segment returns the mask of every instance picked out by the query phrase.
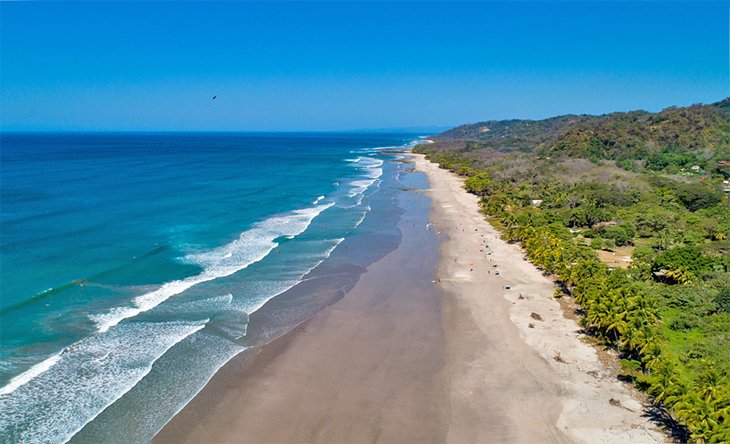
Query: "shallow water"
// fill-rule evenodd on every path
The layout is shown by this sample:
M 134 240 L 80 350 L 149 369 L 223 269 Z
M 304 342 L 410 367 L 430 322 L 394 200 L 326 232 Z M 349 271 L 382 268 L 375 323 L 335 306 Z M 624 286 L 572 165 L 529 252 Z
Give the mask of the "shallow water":
M 147 440 L 198 391 L 220 366 L 243 350 L 284 333 L 345 293 L 366 266 L 396 246 L 400 235 L 395 227 L 401 212 L 394 201 L 403 165 L 382 154 L 378 147 L 403 145 L 413 138 L 401 135 L 363 134 L 175 134 L 123 135 L 2 135 L 2 270 L 0 400 L 0 436 L 9 442 L 64 442 L 75 436 L 76 442 L 130 442 Z

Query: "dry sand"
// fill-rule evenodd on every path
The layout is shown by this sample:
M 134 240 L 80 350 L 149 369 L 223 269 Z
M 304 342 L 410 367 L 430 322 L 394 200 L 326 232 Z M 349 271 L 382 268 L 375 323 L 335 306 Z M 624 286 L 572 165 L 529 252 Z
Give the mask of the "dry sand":
M 155 442 L 346 443 L 373 442 L 527 443 L 572 442 L 609 443 L 662 443 L 668 439 L 642 417 L 642 406 L 633 398 L 631 388 L 619 382 L 600 364 L 595 350 L 580 339 L 575 322 L 564 318 L 559 304 L 552 298 L 553 284 L 523 258 L 519 247 L 503 242 L 478 211 L 477 198 L 465 192 L 461 180 L 415 154 L 417 169 L 429 176 L 432 227 L 426 228 L 428 200 L 406 191 L 410 204 L 399 225 L 404 239 L 397 249 L 371 266 L 345 298 L 322 311 L 303 326 L 257 351 L 254 360 L 232 360 L 156 437 Z M 531 318 L 532 313 L 539 314 L 542 320 Z
M 426 173 L 430 182 L 434 224 L 449 237 L 442 244 L 438 275 L 451 303 L 447 305 L 445 334 L 447 354 L 447 371 L 451 385 L 450 399 L 451 417 L 447 442 L 525 442 L 647 443 L 668 442 L 668 438 L 644 417 L 642 405 L 635 399 L 633 389 L 619 381 L 600 363 L 595 349 L 582 341 L 577 323 L 564 317 L 560 305 L 552 296 L 555 285 L 525 259 L 519 247 L 504 242 L 478 211 L 478 198 L 463 190 L 463 180 L 415 154 L 417 169 Z

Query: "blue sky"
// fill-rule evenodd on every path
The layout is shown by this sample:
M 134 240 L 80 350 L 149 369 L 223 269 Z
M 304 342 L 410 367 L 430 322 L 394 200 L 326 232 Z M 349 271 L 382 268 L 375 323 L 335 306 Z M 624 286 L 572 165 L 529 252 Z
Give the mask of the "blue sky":
M 338 130 L 424 126 L 447 126 L 487 119 L 547 117 L 567 113 L 599 113 L 636 109 L 658 110 L 667 106 L 716 101 L 730 94 L 728 58 L 728 2 L 626 2 L 523 2 L 297 2 L 238 2 L 202 3 L 152 2 L 0 3 L 1 37 L 0 51 L 1 129 L 15 131 L 102 130 Z

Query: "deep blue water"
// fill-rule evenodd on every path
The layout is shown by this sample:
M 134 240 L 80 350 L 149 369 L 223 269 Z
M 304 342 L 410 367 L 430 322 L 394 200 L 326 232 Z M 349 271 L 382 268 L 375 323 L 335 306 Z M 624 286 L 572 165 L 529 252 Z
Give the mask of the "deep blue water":
M 403 167 L 379 148 L 405 145 L 415 137 L 383 134 L 246 134 L 117 134 L 57 135 L 7 134 L 1 135 L 0 204 L 0 440 L 11 442 L 64 442 L 76 435 L 75 441 L 145 441 L 199 390 L 218 367 L 254 343 L 262 343 L 288 330 L 333 299 L 328 295 L 359 275 L 360 270 L 398 241 L 392 228 L 398 215 L 391 196 Z M 267 302 L 283 295 L 300 304 L 299 314 L 274 315 L 261 312 L 253 334 L 248 321 Z M 163 399 L 170 405 L 164 410 L 149 407 Z M 269 303 L 269 312 L 277 313 L 276 304 Z

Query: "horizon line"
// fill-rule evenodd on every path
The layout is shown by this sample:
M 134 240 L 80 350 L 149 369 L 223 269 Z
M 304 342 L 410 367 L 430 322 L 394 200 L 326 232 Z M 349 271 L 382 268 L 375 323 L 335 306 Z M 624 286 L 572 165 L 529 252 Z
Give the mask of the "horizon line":
M 440 131 L 444 131 L 454 127 L 448 126 L 443 126 L 420 130 L 416 128 L 356 129 L 330 130 L 165 130 L 131 129 L 89 130 L 84 129 L 78 130 L 73 129 L 69 130 L 60 129 L 44 130 L 6 130 L 0 129 L 0 135 L 9 134 L 113 134 L 111 133 L 122 134 L 140 133 L 149 134 L 217 134 L 221 133 L 236 134 L 327 134 L 364 133 L 394 133 L 413 134 L 421 132 Z

